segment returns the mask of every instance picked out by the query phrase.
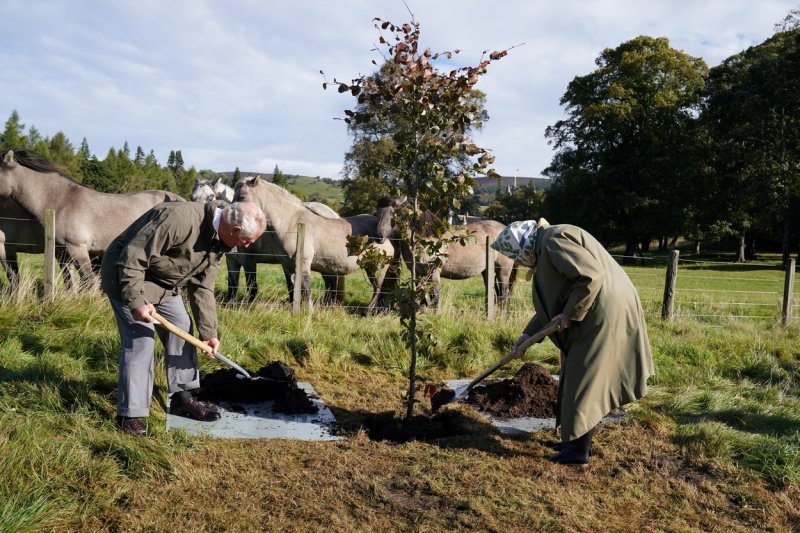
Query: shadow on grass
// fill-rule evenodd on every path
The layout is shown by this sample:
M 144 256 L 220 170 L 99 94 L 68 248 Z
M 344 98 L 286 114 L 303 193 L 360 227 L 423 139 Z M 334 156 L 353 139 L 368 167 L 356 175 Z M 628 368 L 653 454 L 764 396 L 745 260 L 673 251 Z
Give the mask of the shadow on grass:
M 774 415 L 759 413 L 745 412 L 740 410 L 728 409 L 698 413 L 692 413 L 684 412 L 672 413 L 680 424 L 696 424 L 702 422 L 719 422 L 739 431 L 759 435 L 778 437 L 794 435 L 800 431 L 800 420 L 783 415 Z

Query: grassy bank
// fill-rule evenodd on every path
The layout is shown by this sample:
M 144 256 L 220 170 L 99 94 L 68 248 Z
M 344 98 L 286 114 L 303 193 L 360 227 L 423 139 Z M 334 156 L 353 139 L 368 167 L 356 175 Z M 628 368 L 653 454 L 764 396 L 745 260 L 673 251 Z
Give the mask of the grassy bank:
M 408 366 L 397 319 L 387 315 L 366 318 L 359 315 L 362 280 L 354 276 L 347 307 L 290 315 L 280 290 L 250 305 L 232 305 L 219 308 L 224 353 L 252 370 L 276 358 L 294 366 L 300 379 L 310 381 L 333 411 L 346 438 L 338 442 L 317 443 L 283 440 L 228 441 L 196 438 L 164 430 L 165 376 L 159 367 L 148 438 L 139 439 L 120 434 L 114 427 L 118 338 L 109 306 L 99 293 L 65 294 L 50 303 L 40 303 L 30 286 L 20 295 L 3 294 L 0 309 L 0 531 L 69 530 L 369 530 L 466 529 L 489 530 L 697 530 L 800 529 L 800 361 L 797 324 L 784 328 L 771 319 L 724 317 L 718 292 L 697 292 L 705 301 L 672 322 L 659 321 L 657 303 L 645 304 L 657 371 L 648 399 L 630 407 L 623 423 L 604 426 L 597 435 L 593 462 L 583 471 L 554 465 L 542 459 L 549 433 L 504 437 L 465 405 L 452 406 L 457 423 L 470 430 L 464 435 L 436 441 L 395 444 L 371 439 L 367 428 L 382 412 L 401 411 Z M 419 366 L 423 383 L 476 375 L 505 353 L 529 317 L 528 285 L 517 288 L 510 313 L 490 324 L 470 302 L 481 300 L 480 282 L 447 282 L 442 313 L 425 317 L 438 341 Z M 630 271 L 645 300 L 646 284 L 664 287 L 660 265 Z M 547 341 L 529 350 L 528 358 L 556 371 L 559 353 Z M 752 274 L 744 274 L 730 292 L 753 288 Z M 715 272 L 704 282 L 706 289 L 730 275 Z M 203 370 L 217 369 L 219 363 L 203 359 Z M 499 375 L 511 375 L 521 363 L 516 361 Z M 427 401 L 421 398 L 419 413 L 427 411 Z M 275 272 L 262 270 L 264 283 Z

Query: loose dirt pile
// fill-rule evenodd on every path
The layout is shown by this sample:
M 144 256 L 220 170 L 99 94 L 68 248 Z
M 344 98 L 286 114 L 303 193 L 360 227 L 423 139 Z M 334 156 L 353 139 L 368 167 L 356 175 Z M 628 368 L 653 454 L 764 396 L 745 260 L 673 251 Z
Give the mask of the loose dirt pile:
M 273 411 L 288 414 L 312 414 L 319 411 L 304 390 L 298 387 L 293 368 L 279 361 L 273 361 L 256 372 L 254 376 L 259 378 L 250 380 L 239 376 L 234 369 L 225 369 L 216 371 L 201 377 L 201 385 L 198 395 L 198 399 L 206 401 L 225 401 L 247 403 L 253 403 L 265 401 L 274 401 Z
M 525 363 L 512 379 L 494 380 L 483 385 L 478 385 L 473 388 L 466 401 L 477 409 L 491 414 L 501 419 L 524 417 L 549 418 L 554 418 L 556 409 L 558 394 L 558 383 L 542 366 L 532 363 Z

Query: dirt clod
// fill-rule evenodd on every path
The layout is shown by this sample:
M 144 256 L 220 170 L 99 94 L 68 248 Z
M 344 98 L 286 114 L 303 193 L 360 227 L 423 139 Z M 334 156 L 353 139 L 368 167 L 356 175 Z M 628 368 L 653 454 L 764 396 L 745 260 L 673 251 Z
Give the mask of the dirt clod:
M 558 382 L 541 366 L 534 363 L 525 363 L 512 379 L 493 380 L 485 384 L 475 386 L 470 393 L 466 401 L 477 409 L 491 414 L 501 419 L 523 417 L 554 418 L 556 409 L 558 394 Z
M 198 399 L 206 401 L 226 401 L 246 403 L 253 403 L 274 400 L 273 411 L 288 414 L 312 414 L 319 411 L 304 390 L 298 387 L 293 368 L 279 361 L 274 361 L 260 369 L 254 374 L 259 378 L 250 380 L 240 377 L 234 369 L 221 369 L 201 377 L 201 385 L 198 395 Z

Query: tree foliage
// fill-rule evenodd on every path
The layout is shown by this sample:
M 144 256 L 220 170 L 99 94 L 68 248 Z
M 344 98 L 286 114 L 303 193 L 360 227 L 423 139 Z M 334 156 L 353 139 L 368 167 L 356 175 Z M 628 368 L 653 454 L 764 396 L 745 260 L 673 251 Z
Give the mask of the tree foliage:
M 359 100 L 353 112 L 355 120 L 348 119 L 348 130 L 353 138 L 353 145 L 345 156 L 343 188 L 345 195 L 345 213 L 350 214 L 374 212 L 377 200 L 391 188 L 391 184 L 399 179 L 400 169 L 396 167 L 394 156 L 396 151 L 395 134 L 412 126 L 404 122 L 406 118 L 395 116 L 387 110 L 394 102 L 380 98 L 364 98 Z M 485 109 L 485 94 L 474 88 L 455 106 L 465 108 L 470 115 L 470 122 L 464 133 L 479 131 L 488 119 L 488 114 Z M 469 156 L 463 151 L 439 156 L 439 162 L 445 174 L 456 175 L 471 164 Z M 376 73 L 366 79 L 369 84 L 386 85 L 393 83 L 392 77 L 401 75 L 392 61 L 386 61 Z M 370 185 L 377 186 L 371 193 L 367 191 Z
M 11 114 L 0 137 L 0 150 L 24 148 L 33 151 L 64 168 L 65 173 L 77 181 L 101 192 L 124 193 L 152 189 L 170 190 L 188 199 L 197 173 L 194 168 L 185 169 L 181 150 L 175 150 L 170 153 L 167 167 L 160 167 L 152 150 L 147 156 L 140 145 L 132 161 L 127 140 L 121 149 L 110 148 L 103 160 L 98 159 L 91 151 L 87 139 L 83 138 L 77 150 L 64 133 L 60 131 L 48 138 L 32 125 L 26 130 L 16 109 Z
M 412 16 L 412 21 L 397 25 L 377 18 L 373 20 L 379 35 L 378 47 L 383 59 L 376 75 L 358 77 L 347 83 L 334 79 L 332 86 L 356 98 L 356 107 L 345 110 L 345 121 L 353 131 L 375 130 L 377 137 L 386 141 L 386 163 L 383 171 L 377 174 L 387 183 L 390 194 L 407 196 L 407 208 L 395 210 L 395 221 L 403 240 L 409 247 L 418 262 L 423 256 L 430 257 L 434 266 L 443 264 L 442 253 L 448 243 L 441 238 L 448 227 L 447 214 L 459 209 L 461 200 L 471 194 L 475 174 L 497 175 L 488 166 L 495 160 L 488 150 L 477 146 L 469 134 L 484 117 L 473 89 L 491 63 L 507 55 L 507 51 L 484 52 L 478 65 L 452 68 L 452 60 L 460 51 L 434 52 L 420 45 L 420 26 Z M 424 350 L 430 336 L 417 322 L 418 313 L 430 290 L 429 278 L 416 272 L 416 262 L 412 262 L 411 277 L 401 280 L 396 299 L 401 322 L 406 329 L 411 357 L 406 419 L 412 417 L 415 394 L 416 364 L 419 349 Z M 447 71 L 438 70 L 437 64 L 450 66 Z
M 746 259 L 744 244 L 748 230 L 775 231 L 782 236 L 784 259 L 788 259 L 790 241 L 797 238 L 796 226 L 800 220 L 800 29 L 792 29 L 778 33 L 763 43 L 730 57 L 710 72 L 707 104 L 704 118 L 714 141 L 714 180 L 721 212 L 740 236 L 739 260 Z M 749 231 L 754 237 L 759 231 Z
M 495 199 L 484 213 L 485 217 L 494 220 L 501 222 L 507 225 L 514 221 L 525 220 L 534 220 L 543 215 L 543 210 L 544 192 L 541 190 L 537 190 L 533 184 L 529 184 L 525 186 L 517 188 L 509 192 L 499 191 Z
M 671 48 L 667 39 L 640 36 L 611 49 L 605 49 L 596 61 L 598 69 L 589 74 L 573 78 L 561 100 L 568 116 L 546 129 L 546 136 L 557 152 L 545 173 L 556 181 L 547 201 L 561 214 L 556 219 L 590 227 L 604 242 L 624 242 L 631 255 L 637 243 L 650 237 L 680 230 L 678 223 L 688 206 L 681 204 L 681 187 L 694 178 L 698 163 L 687 149 L 695 144 L 692 125 L 696 118 L 708 68 L 703 61 Z

